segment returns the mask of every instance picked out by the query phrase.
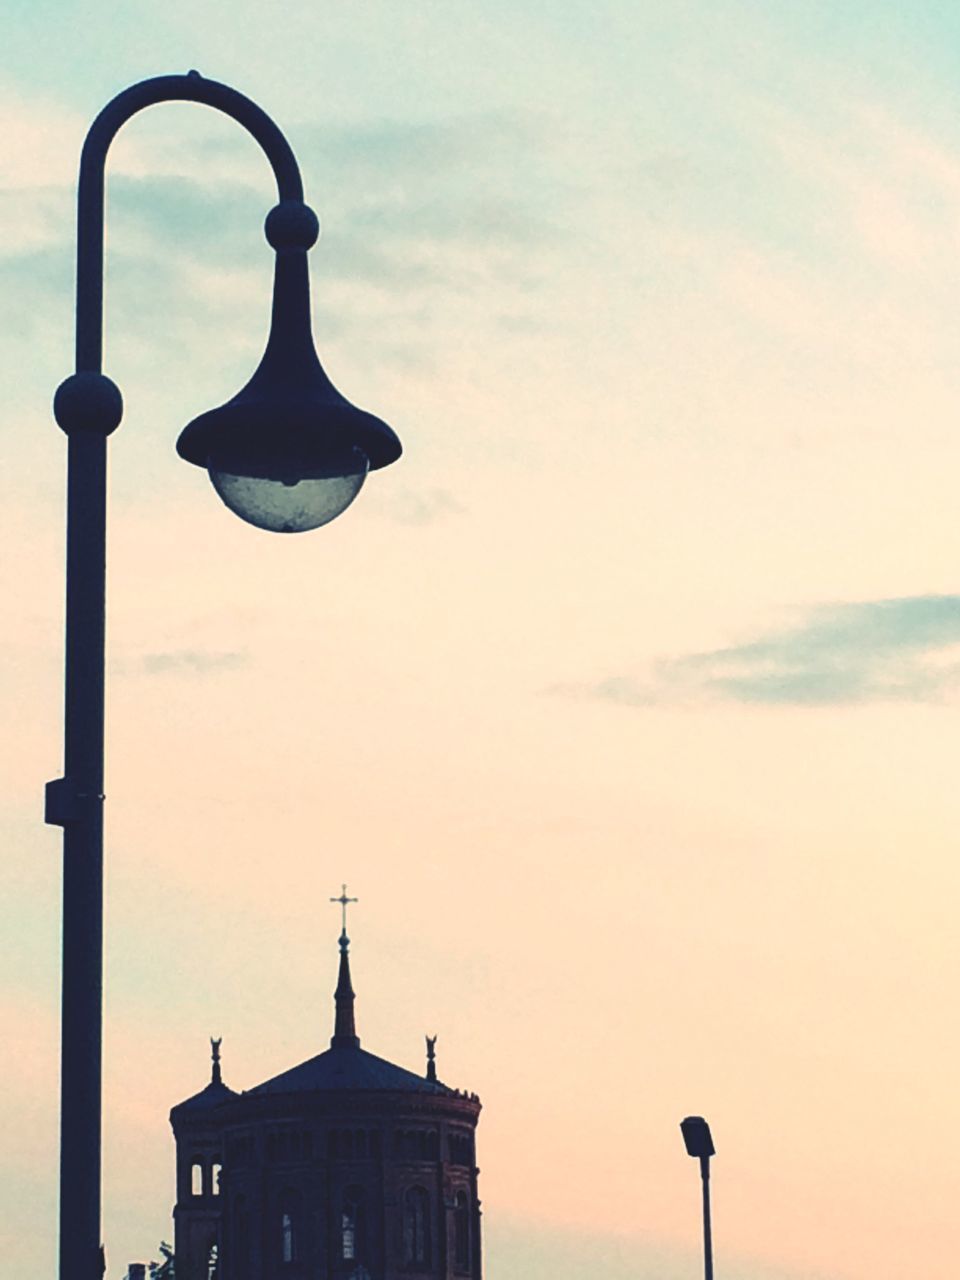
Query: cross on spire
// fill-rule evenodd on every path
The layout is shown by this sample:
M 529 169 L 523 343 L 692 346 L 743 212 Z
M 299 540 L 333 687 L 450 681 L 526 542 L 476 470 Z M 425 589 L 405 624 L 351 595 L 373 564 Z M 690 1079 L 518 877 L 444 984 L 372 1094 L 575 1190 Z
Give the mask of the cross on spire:
M 338 983 L 335 993 L 335 1026 L 331 1044 L 332 1048 L 358 1048 L 360 1043 L 356 1033 L 354 1013 L 354 994 L 351 982 L 349 962 L 349 940 L 346 930 L 346 915 L 348 906 L 359 899 L 347 896 L 347 886 L 343 883 L 341 895 L 337 897 L 331 897 L 329 901 L 340 905 L 342 910 L 342 928 L 339 941 L 340 954 Z
M 345 949 L 349 941 L 346 931 L 346 927 L 347 905 L 358 902 L 358 898 L 352 897 L 348 897 L 346 891 L 346 884 L 342 884 L 342 894 L 338 897 L 331 897 L 329 902 L 340 904 L 342 909 L 342 928 L 340 940 L 341 949 Z

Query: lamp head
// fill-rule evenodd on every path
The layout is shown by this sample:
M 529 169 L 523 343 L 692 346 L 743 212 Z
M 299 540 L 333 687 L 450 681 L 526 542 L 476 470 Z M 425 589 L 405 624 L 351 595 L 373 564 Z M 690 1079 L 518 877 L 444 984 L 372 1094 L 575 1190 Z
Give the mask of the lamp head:
M 687 1152 L 691 1157 L 710 1157 L 716 1154 L 709 1126 L 703 1117 L 693 1116 L 684 1119 L 680 1125 Z
M 176 447 L 181 457 L 207 469 L 216 491 L 230 509 L 257 527 L 280 532 L 297 532 L 317 528 L 339 515 L 357 497 L 369 470 L 384 466 L 400 455 L 399 440 L 385 423 L 348 403 L 330 383 L 317 362 L 312 384 L 293 389 L 289 383 L 278 385 L 261 366 L 249 384 L 229 402 L 194 419 L 182 432 Z
M 279 205 L 267 218 L 267 233 L 277 252 L 271 332 L 262 361 L 247 385 L 228 402 L 197 417 L 182 430 L 176 449 L 185 460 L 206 468 L 217 493 L 232 511 L 258 527 L 280 532 L 298 532 L 320 527 L 344 511 L 358 494 L 368 473 L 397 460 L 403 448 L 388 424 L 351 404 L 333 385 L 319 362 L 311 332 L 306 251 L 318 232 L 315 215 L 298 201 Z

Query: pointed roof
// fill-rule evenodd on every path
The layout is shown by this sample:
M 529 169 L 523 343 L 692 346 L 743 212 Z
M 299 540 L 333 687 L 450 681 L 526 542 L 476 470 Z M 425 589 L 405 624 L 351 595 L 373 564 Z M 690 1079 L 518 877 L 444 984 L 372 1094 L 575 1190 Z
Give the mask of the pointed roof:
M 437 1081 L 431 1081 L 364 1050 L 357 1046 L 334 1046 L 322 1053 L 245 1092 L 244 1096 L 287 1093 L 311 1092 L 321 1090 L 380 1090 L 424 1093 L 436 1095 L 457 1096 L 457 1091 Z
M 211 1039 L 211 1080 L 203 1090 L 178 1104 L 171 1111 L 171 1118 L 175 1115 L 179 1116 L 188 1113 L 194 1114 L 207 1110 L 211 1110 L 227 1100 L 240 1096 L 223 1083 L 220 1060 L 220 1051 L 221 1039 Z
M 355 1021 L 355 995 L 352 985 L 349 961 L 349 939 L 346 933 L 345 917 L 339 940 L 340 955 L 338 979 L 335 995 L 335 1014 L 334 1033 L 328 1050 L 245 1092 L 243 1096 L 307 1092 L 322 1090 L 377 1090 L 413 1092 L 451 1096 L 464 1096 L 433 1078 L 426 1078 L 361 1049 Z M 345 887 L 341 898 L 332 900 L 344 906 L 355 899 L 347 899 Z

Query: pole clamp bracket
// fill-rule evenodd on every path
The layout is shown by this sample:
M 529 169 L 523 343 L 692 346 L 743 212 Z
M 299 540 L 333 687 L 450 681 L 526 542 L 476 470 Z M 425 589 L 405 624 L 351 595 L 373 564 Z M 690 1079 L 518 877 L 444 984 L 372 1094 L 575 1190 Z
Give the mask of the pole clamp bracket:
M 90 813 L 92 807 L 102 805 L 105 798 L 103 794 L 81 792 L 75 782 L 69 778 L 58 778 L 47 783 L 45 789 L 45 823 L 63 827 L 73 822 L 80 820 Z

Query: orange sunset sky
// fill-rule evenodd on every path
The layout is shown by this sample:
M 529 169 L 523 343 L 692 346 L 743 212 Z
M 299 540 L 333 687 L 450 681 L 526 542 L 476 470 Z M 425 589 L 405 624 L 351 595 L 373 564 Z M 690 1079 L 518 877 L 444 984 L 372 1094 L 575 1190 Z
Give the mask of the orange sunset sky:
M 289 135 L 324 232 L 311 257 L 317 347 L 337 386 L 395 427 L 407 450 L 328 528 L 290 538 L 242 526 L 172 448 L 182 424 L 236 392 L 258 360 L 266 334 L 272 257 L 261 230 L 274 190 L 260 151 L 233 123 L 192 105 L 156 107 L 124 128 L 109 159 L 105 371 L 123 388 L 126 419 L 112 440 L 109 550 L 104 1225 L 112 1277 L 172 1236 L 173 1150 L 167 1112 L 208 1078 L 208 1036 L 222 1036 L 225 1080 L 244 1089 L 322 1050 L 330 1037 L 340 883 L 360 898 L 350 925 L 359 1032 L 367 1049 L 415 1069 L 436 1032 L 440 1077 L 483 1098 L 478 1144 L 488 1280 L 680 1280 L 700 1274 L 699 1182 L 677 1128 L 688 1112 L 709 1117 L 718 1148 L 713 1181 L 717 1275 L 730 1280 L 945 1280 L 955 1274 L 958 839 L 960 732 L 960 11 L 946 4 L 635 0 L 257 5 L 12 2 L 0 51 L 0 293 L 3 401 L 0 805 L 3 1059 L 0 1242 L 5 1280 L 52 1275 L 56 1249 L 60 883 L 59 833 L 42 825 L 42 787 L 61 762 L 64 440 L 49 411 L 53 389 L 71 370 L 75 173 L 86 126 L 107 99 L 138 78 L 195 67 L 256 99 Z

